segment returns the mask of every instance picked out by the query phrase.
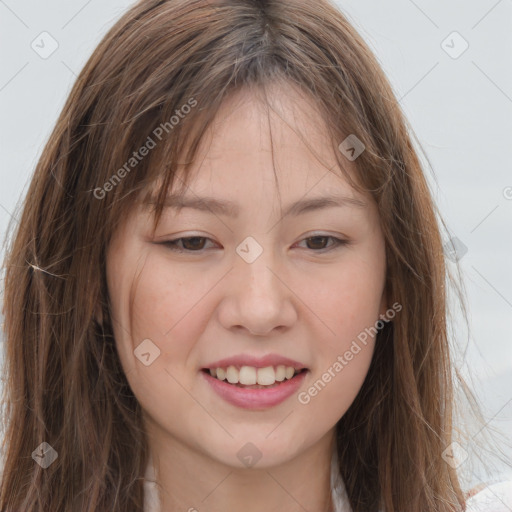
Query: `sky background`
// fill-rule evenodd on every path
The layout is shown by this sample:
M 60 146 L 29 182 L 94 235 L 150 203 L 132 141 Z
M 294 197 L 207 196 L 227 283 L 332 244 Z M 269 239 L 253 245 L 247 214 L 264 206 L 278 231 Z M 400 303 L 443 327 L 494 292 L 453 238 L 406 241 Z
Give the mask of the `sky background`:
M 378 0 L 338 0 L 337 4 L 376 54 L 431 165 L 422 157 L 435 200 L 450 231 L 443 237 L 455 239 L 456 252 L 448 255 L 459 263 L 466 288 L 471 325 L 464 324 L 457 310 L 453 311 L 453 344 L 457 352 L 457 366 L 481 401 L 488 426 L 499 429 L 505 435 L 497 440 L 505 456 L 512 460 L 512 266 L 512 166 L 508 153 L 512 140 L 512 0 L 446 1 Z M 115 21 L 133 2 L 122 0 L 49 0 L 45 2 L 0 0 L 0 207 L 1 261 L 4 253 L 3 242 L 9 223 L 16 225 L 17 207 L 26 190 L 38 159 L 77 75 L 100 40 Z M 470 482 L 512 476 L 510 468 L 498 466 L 495 472 L 486 472 L 474 461 L 478 442 L 484 438 L 488 429 L 476 430 L 467 445 L 471 457 L 463 465 Z M 0 341 L 0 359 L 3 353 L 3 345 Z M 449 260 L 450 269 L 456 264 Z

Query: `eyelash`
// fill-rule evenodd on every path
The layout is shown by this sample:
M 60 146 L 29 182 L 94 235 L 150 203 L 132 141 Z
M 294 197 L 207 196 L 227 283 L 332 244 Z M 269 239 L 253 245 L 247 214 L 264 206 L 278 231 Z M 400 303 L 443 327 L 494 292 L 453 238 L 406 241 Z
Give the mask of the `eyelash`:
M 183 237 L 158 243 L 165 246 L 172 251 L 180 253 L 190 253 L 188 254 L 198 253 L 200 254 L 206 250 L 202 249 L 196 251 L 192 250 L 179 248 L 177 245 L 178 242 L 184 240 L 198 239 L 202 239 L 211 240 L 207 237 L 197 236 L 193 236 L 189 237 Z M 325 238 L 334 240 L 334 244 L 330 248 L 326 248 L 318 250 L 310 249 L 312 251 L 318 253 L 323 253 L 349 245 L 350 242 L 330 235 L 313 235 L 315 236 L 307 237 L 301 241 L 316 239 L 314 238 Z

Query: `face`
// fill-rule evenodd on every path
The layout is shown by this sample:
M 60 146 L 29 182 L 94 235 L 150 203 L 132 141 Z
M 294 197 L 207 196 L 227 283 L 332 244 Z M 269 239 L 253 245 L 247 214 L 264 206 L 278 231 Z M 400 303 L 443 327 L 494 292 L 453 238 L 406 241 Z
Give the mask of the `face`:
M 374 347 L 374 338 L 366 333 L 386 310 L 384 288 L 386 268 L 384 239 L 380 229 L 378 211 L 370 197 L 358 195 L 342 177 L 321 119 L 310 102 L 294 93 L 273 91 L 281 118 L 270 110 L 270 132 L 268 114 L 252 94 L 242 91 L 225 103 L 198 157 L 185 194 L 192 199 L 207 197 L 233 202 L 237 212 L 184 208 L 178 213 L 169 203 L 154 234 L 149 211 L 136 208 L 113 238 L 107 253 L 107 276 L 116 345 L 128 381 L 143 410 L 154 448 L 163 450 L 166 445 L 184 446 L 220 463 L 242 468 L 246 462 L 243 450 L 260 458 L 259 467 L 270 467 L 291 459 L 327 437 L 354 400 L 367 374 Z M 221 364 L 233 381 L 239 367 L 246 366 L 242 378 L 281 379 L 282 366 L 292 366 L 304 371 L 271 387 L 246 389 L 211 376 L 205 369 Z M 295 210 L 283 215 L 292 203 L 335 195 L 347 198 L 341 205 Z M 321 163 L 296 134 L 297 130 L 316 151 Z M 345 169 L 354 173 L 353 162 L 345 160 Z

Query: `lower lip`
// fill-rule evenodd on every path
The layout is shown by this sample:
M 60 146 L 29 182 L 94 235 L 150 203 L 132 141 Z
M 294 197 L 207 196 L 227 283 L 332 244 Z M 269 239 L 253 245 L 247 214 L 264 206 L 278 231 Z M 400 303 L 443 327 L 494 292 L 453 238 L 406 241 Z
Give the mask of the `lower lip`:
M 301 385 L 308 370 L 301 372 L 291 379 L 287 380 L 272 388 L 264 389 L 266 388 L 253 389 L 241 388 L 211 376 L 210 374 L 204 371 L 200 372 L 204 377 L 216 393 L 228 402 L 238 407 L 249 409 L 263 409 L 278 405 L 295 393 Z

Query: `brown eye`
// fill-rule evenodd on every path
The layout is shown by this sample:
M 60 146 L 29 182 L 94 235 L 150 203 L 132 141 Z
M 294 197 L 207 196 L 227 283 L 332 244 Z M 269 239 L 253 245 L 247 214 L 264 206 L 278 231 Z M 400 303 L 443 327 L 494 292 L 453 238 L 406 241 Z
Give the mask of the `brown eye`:
M 312 237 L 307 239 L 307 241 L 312 242 L 312 246 L 308 246 L 308 248 L 319 250 L 327 248 L 326 243 L 330 237 L 324 236 L 315 236 L 317 237 Z
M 204 237 L 191 237 L 187 238 L 183 238 L 181 239 L 184 243 L 183 242 L 183 247 L 187 250 L 202 250 L 204 247 L 204 241 L 207 239 Z
M 315 252 L 328 251 L 344 245 L 348 245 L 349 242 L 332 236 L 324 235 L 316 235 L 318 236 L 309 237 L 303 240 L 307 243 L 307 248 L 312 250 Z M 329 247 L 326 243 L 330 238 L 334 241 Z
M 184 237 L 163 242 L 160 243 L 173 251 L 181 253 L 202 253 L 205 249 L 205 242 L 211 239 L 204 237 L 196 236 L 194 237 Z M 337 238 L 333 236 L 323 235 L 319 235 L 302 239 L 302 241 L 308 243 L 306 248 L 315 252 L 326 252 L 341 246 L 348 245 L 348 241 Z M 327 243 L 330 239 L 334 242 L 329 245 Z
M 177 252 L 200 252 L 204 250 L 204 241 L 209 240 L 208 238 L 204 237 L 185 237 L 172 240 L 161 243 L 164 245 L 170 249 Z M 182 248 L 177 244 L 182 241 Z

